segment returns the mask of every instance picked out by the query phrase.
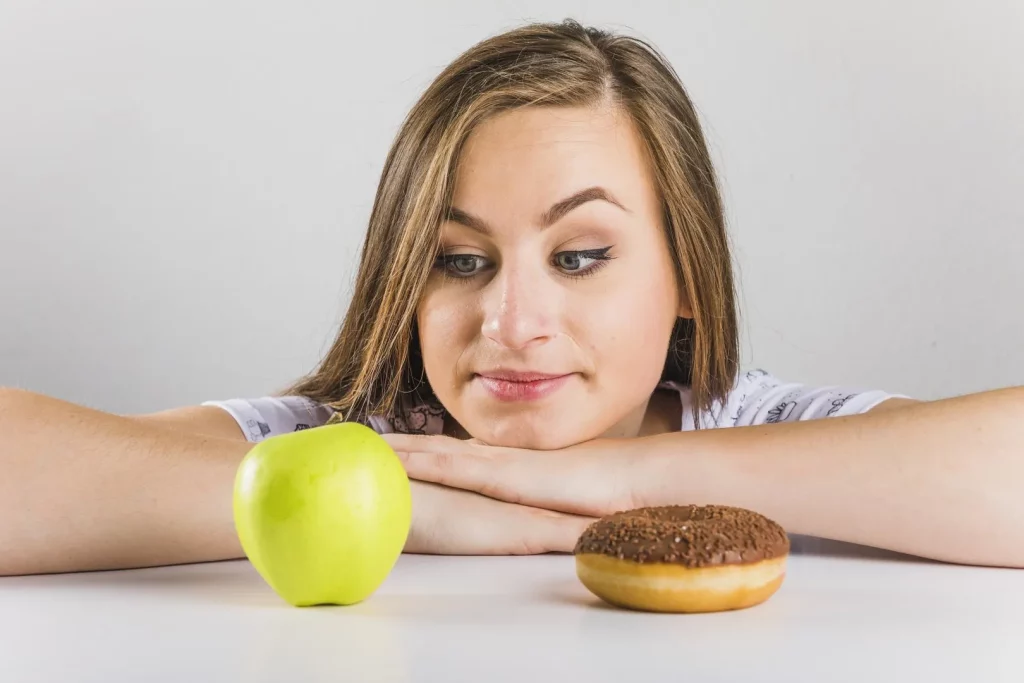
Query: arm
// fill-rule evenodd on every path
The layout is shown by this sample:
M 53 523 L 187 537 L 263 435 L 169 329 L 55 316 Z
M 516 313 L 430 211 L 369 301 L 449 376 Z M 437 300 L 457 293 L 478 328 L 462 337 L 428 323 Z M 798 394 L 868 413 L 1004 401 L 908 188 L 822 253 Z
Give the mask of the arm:
M 231 503 L 235 470 L 250 447 L 231 418 L 217 408 L 189 408 L 147 416 L 121 417 L 25 391 L 0 388 L 0 538 L 0 575 L 77 571 L 162 565 L 243 557 L 234 528 Z
M 865 414 L 764 425 L 668 433 L 634 438 L 595 439 L 555 452 L 482 445 L 441 436 L 386 435 L 412 478 L 478 492 L 503 501 L 588 516 L 600 516 L 633 507 L 678 504 L 728 504 L 756 510 L 780 522 L 788 531 L 868 545 L 949 562 L 1024 567 L 1024 390 L 1024 386 L 927 403 L 891 398 Z
M 139 416 L 116 416 L 33 393 L 0 388 L 0 565 L 0 576 L 153 566 L 244 557 L 233 523 L 232 496 L 236 466 L 253 445 L 247 442 L 235 419 L 219 407 L 188 407 Z M 412 481 L 414 518 L 405 552 L 476 555 L 569 552 L 590 519 L 496 501 L 479 495 Z M 278 415 L 276 421 L 290 429 L 292 416 Z
M 865 415 L 803 422 L 661 435 L 636 440 L 634 455 L 643 470 L 635 486 L 636 503 L 643 506 L 688 502 L 712 502 L 752 508 L 776 520 L 789 531 L 869 545 L 950 562 L 1024 567 L 1024 388 L 1012 388 L 926 403 L 890 400 Z
M 203 435 L 236 441 L 247 441 L 237 422 L 224 409 L 207 406 L 186 406 L 153 413 L 138 415 L 128 415 L 124 417 L 138 424 L 153 426 L 196 435 Z

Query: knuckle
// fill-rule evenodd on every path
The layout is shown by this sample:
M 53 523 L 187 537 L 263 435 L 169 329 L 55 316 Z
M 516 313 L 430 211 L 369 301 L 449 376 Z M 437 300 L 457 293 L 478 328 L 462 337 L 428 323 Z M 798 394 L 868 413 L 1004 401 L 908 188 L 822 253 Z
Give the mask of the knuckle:
M 493 481 L 480 485 L 479 492 L 484 496 L 514 504 L 523 504 L 523 496 L 518 492 L 512 489 L 499 482 Z
M 641 506 L 633 496 L 627 492 L 624 492 L 611 501 L 610 509 L 603 511 L 598 511 L 602 514 L 609 514 L 631 510 L 635 509 Z
M 434 466 L 436 471 L 442 475 L 446 475 L 454 472 L 455 466 L 455 459 L 452 454 L 446 451 L 442 451 L 434 454 Z
M 542 554 L 548 551 L 545 545 L 539 542 L 535 539 L 527 538 L 521 538 L 515 546 L 512 554 L 521 555 L 531 555 Z

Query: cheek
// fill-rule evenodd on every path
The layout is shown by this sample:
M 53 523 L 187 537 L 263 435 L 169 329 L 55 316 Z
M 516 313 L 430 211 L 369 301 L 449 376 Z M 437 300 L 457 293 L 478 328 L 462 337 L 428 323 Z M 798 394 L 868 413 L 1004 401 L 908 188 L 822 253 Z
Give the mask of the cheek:
M 580 310 L 591 310 L 588 324 L 590 345 L 597 359 L 599 368 L 604 368 L 609 379 L 618 385 L 623 382 L 649 384 L 660 377 L 678 308 L 678 301 L 670 264 L 664 268 L 650 269 L 636 268 L 622 269 L 612 283 L 598 294 L 599 301 Z
M 601 354 L 603 362 L 630 367 L 637 367 L 651 361 L 663 362 L 669 336 L 675 321 L 670 304 L 663 295 L 650 294 L 646 296 L 638 296 L 607 310 L 600 320 L 594 323 L 593 344 Z
M 449 374 L 455 369 L 454 364 L 472 338 L 473 322 L 473 313 L 465 304 L 447 300 L 439 294 L 429 294 L 424 297 L 417 310 L 417 324 L 419 331 L 419 338 L 425 369 L 432 384 L 439 380 L 443 380 L 442 375 Z M 447 381 L 436 382 L 446 386 Z

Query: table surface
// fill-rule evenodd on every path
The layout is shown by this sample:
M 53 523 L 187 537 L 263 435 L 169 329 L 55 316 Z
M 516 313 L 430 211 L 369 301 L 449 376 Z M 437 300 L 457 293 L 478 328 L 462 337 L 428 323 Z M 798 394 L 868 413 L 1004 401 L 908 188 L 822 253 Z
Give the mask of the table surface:
M 944 565 L 816 539 L 795 537 L 785 583 L 767 603 L 743 611 L 698 615 L 648 614 L 609 607 L 594 597 L 577 581 L 572 556 L 496 557 L 403 556 L 381 588 L 363 604 L 347 607 L 294 608 L 283 602 L 245 561 L 124 571 L 0 578 L 0 679 L 7 681 L 347 681 L 672 681 L 1024 681 L 1024 571 Z

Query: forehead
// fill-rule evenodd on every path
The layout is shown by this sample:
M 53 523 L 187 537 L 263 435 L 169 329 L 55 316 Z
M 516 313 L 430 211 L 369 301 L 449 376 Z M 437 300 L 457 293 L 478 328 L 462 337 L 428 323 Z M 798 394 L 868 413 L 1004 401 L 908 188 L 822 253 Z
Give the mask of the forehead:
M 481 123 L 469 137 L 459 160 L 452 203 L 464 210 L 487 214 L 533 212 L 581 189 L 594 186 L 606 187 L 624 202 L 638 206 L 651 200 L 654 193 L 645 151 L 632 119 L 620 109 L 612 106 L 590 107 L 548 107 L 532 106 L 501 113 Z

